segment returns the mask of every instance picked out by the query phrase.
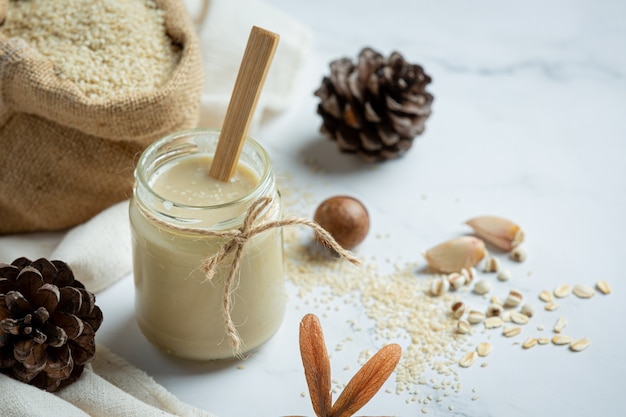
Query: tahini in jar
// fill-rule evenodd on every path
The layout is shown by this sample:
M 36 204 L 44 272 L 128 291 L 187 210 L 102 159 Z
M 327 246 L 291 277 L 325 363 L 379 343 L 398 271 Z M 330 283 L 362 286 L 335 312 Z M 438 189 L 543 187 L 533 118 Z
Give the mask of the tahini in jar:
M 255 140 L 247 138 L 235 173 L 230 182 L 222 182 L 210 177 L 208 173 L 219 135 L 217 130 L 198 129 L 175 133 L 154 143 L 142 154 L 135 171 L 136 184 L 130 206 L 135 290 L 135 310 L 139 328 L 151 343 L 174 355 L 188 359 L 205 360 L 231 358 L 234 352 L 225 330 L 223 305 L 225 277 L 231 269 L 232 255 L 217 267 L 214 278 L 208 282 L 201 266 L 203 262 L 227 242 L 228 238 L 205 235 L 204 231 L 225 232 L 241 228 L 248 208 L 260 198 L 267 197 L 273 199 L 262 215 L 264 221 L 280 220 L 282 213 L 282 206 L 268 154 Z M 272 228 L 252 237 L 244 246 L 236 276 L 230 314 L 243 343 L 241 354 L 255 349 L 269 339 L 278 329 L 283 319 L 286 301 L 284 279 L 282 228 Z

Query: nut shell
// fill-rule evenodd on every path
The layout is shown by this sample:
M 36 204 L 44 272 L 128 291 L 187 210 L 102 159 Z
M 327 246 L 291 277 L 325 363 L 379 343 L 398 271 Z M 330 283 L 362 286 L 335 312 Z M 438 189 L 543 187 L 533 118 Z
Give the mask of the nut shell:
M 515 223 L 505 218 L 494 216 L 480 216 L 467 220 L 466 224 L 473 228 L 476 235 L 500 249 L 506 251 L 510 251 L 514 249 L 524 241 L 525 236 L 523 230 Z
M 459 272 L 465 268 L 469 268 L 475 265 L 483 259 L 486 254 L 486 250 L 484 242 L 480 239 L 470 236 L 464 236 L 455 238 L 440 244 L 427 250 L 424 255 L 430 267 L 436 270 L 447 273 Z
M 349 196 L 341 195 L 328 198 L 321 203 L 316 210 L 314 216 L 314 221 L 316 222 L 330 233 L 340 246 L 346 249 L 350 249 L 358 245 L 364 240 L 368 233 L 370 224 L 368 211 L 364 205 L 357 199 Z

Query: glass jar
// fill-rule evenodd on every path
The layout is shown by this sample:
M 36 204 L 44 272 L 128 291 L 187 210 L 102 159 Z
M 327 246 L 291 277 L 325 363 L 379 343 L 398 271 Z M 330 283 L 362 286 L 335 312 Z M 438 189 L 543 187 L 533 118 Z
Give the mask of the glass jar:
M 282 217 L 282 206 L 269 157 L 259 143 L 250 138 L 246 139 L 239 161 L 239 167 L 246 167 L 259 181 L 242 196 L 207 205 L 191 204 L 164 197 L 162 192 L 155 189 L 155 183 L 165 181 L 167 171 L 186 158 L 204 156 L 211 158 L 216 148 L 219 135 L 219 130 L 196 129 L 174 133 L 150 145 L 140 157 L 135 172 L 136 183 L 130 206 L 136 319 L 142 332 L 151 343 L 176 356 L 189 359 L 204 360 L 231 358 L 236 353 L 247 353 L 267 341 L 278 329 L 283 319 L 286 301 L 284 275 L 282 231 L 279 227 L 267 230 L 250 238 L 243 247 L 231 295 L 224 283 L 233 265 L 233 254 L 217 266 L 214 277 L 208 281 L 202 267 L 203 263 L 220 249 L 231 238 L 217 235 L 241 228 L 248 209 L 258 199 L 268 197 L 272 199 L 255 223 L 278 220 Z M 241 352 L 234 352 L 225 329 L 224 314 L 229 314 L 243 343 Z M 231 297 L 232 307 L 225 313 L 223 302 L 225 295 Z

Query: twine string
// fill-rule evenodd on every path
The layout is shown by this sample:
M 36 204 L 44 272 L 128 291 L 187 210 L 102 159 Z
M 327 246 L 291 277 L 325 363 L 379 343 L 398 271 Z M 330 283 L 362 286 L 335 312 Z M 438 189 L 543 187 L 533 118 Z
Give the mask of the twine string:
M 240 354 L 242 346 L 242 341 L 238 331 L 232 319 L 232 295 L 236 289 L 235 277 L 240 265 L 242 251 L 246 243 L 254 236 L 270 229 L 294 225 L 304 225 L 313 229 L 322 243 L 335 251 L 341 257 L 355 264 L 359 263 L 358 259 L 338 244 L 328 232 L 318 224 L 303 218 L 287 218 L 279 220 L 262 222 L 256 226 L 253 226 L 266 207 L 272 203 L 272 199 L 268 197 L 262 197 L 255 201 L 248 210 L 241 228 L 226 232 L 222 236 L 230 239 L 214 254 L 206 258 L 202 264 L 202 269 L 207 280 L 211 281 L 214 276 L 216 267 L 232 254 L 234 255 L 229 272 L 224 281 L 224 292 L 222 302 L 222 312 L 226 334 L 230 340 L 231 346 L 236 355 Z
M 224 290 L 222 300 L 222 315 L 226 334 L 230 340 L 234 355 L 240 356 L 243 342 L 231 316 L 233 306 L 232 297 L 238 286 L 236 275 L 239 269 L 243 250 L 245 245 L 252 237 L 271 229 L 295 225 L 303 225 L 312 229 L 321 243 L 335 252 L 342 258 L 354 264 L 360 264 L 359 260 L 349 251 L 340 246 L 328 231 L 315 222 L 304 218 L 291 217 L 278 220 L 266 221 L 261 215 L 267 207 L 271 205 L 274 200 L 270 197 L 261 197 L 253 202 L 246 212 L 242 226 L 237 229 L 222 231 L 202 230 L 173 226 L 157 219 L 142 209 L 142 213 L 154 221 L 169 228 L 173 227 L 179 230 L 190 231 L 206 236 L 226 238 L 227 240 L 217 251 L 203 260 L 200 266 L 207 282 L 214 279 L 217 267 L 230 256 L 234 254 L 229 271 L 224 280 Z

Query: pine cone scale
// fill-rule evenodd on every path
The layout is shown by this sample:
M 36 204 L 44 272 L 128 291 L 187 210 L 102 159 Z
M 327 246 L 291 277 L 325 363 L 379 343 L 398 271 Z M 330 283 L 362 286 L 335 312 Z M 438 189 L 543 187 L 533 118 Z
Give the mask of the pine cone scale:
M 6 303 L 5 299 L 5 295 L 1 294 L 3 295 L 0 295 L 0 322 L 10 317 L 10 311 L 7 306 Z M 2 334 L 0 331 L 0 335 Z
M 377 129 L 377 133 L 381 141 L 385 144 L 388 149 L 396 145 L 400 142 L 400 135 L 395 132 L 382 126 Z
M 29 373 L 36 373 L 44 369 L 47 361 L 47 356 L 45 348 L 42 344 L 37 343 L 32 339 L 25 338 L 18 341 L 14 344 L 14 357 L 23 365 L 25 370 Z
M 46 262 L 42 264 L 44 264 L 46 268 L 49 268 L 48 264 L 56 269 L 56 274 L 53 279 L 51 283 L 52 284 L 60 288 L 71 286 L 78 288 L 84 288 L 84 286 L 81 282 L 74 279 L 73 273 L 66 264 L 60 261 L 53 260 L 50 264 L 50 262 L 43 260 Z
M 65 330 L 61 327 L 54 325 L 48 324 L 46 327 L 46 333 L 48 338 L 47 341 L 48 346 L 53 347 L 61 347 L 65 345 L 69 339 L 67 334 Z
M 89 315 L 84 318 L 83 323 L 88 324 L 94 333 L 98 330 L 101 325 L 103 321 L 103 315 L 101 310 L 94 304 L 94 305 Z
M 54 314 L 54 321 L 57 326 L 63 329 L 68 339 L 75 339 L 83 333 L 85 325 L 83 321 L 73 314 L 69 313 L 58 312 Z
M 378 151 L 382 149 L 383 148 L 383 144 L 375 138 L 373 138 L 369 135 L 365 133 L 361 133 L 360 132 L 359 137 L 361 140 L 361 144 L 362 148 L 368 151 Z
M 86 318 L 90 317 L 94 311 L 95 305 L 95 296 L 90 292 L 84 289 L 79 289 L 81 296 L 82 303 L 78 313 L 79 317 L 86 317 Z M 96 330 L 98 329 L 93 329 Z
M 13 355 L 13 347 L 10 338 L 6 337 L 0 335 L 0 346 L 2 346 L 0 349 L 0 369 L 11 368 L 16 365 L 16 361 Z M 3 339 L 7 339 L 4 341 L 4 345 L 2 345 Z
M 345 129 L 340 129 L 335 131 L 336 139 L 340 146 L 344 149 L 350 151 L 357 151 L 360 147 L 360 142 L 355 138 L 351 135 L 344 135 L 341 131 Z
M 48 315 L 54 313 L 60 300 L 60 293 L 58 287 L 52 284 L 46 283 L 41 286 L 36 292 L 33 296 L 34 303 L 44 309 L 45 309 Z
M 350 106 L 349 104 L 345 106 L 345 109 L 343 114 L 343 118 L 347 126 L 352 128 L 355 129 L 359 129 L 362 125 L 362 124 L 354 110 L 353 110 L 351 104 Z
M 43 258 L 41 258 L 32 262 L 30 266 L 23 267 L 21 274 L 25 270 L 33 269 L 43 277 L 44 276 L 49 277 L 49 279 L 55 280 L 56 276 L 57 276 L 58 272 L 57 268 L 49 261 Z
M 95 342 L 94 337 L 95 333 L 90 325 L 86 324 L 84 329 L 80 336 L 73 340 L 72 347 L 72 355 L 76 364 L 83 365 L 89 362 L 93 357 L 95 353 Z
M 71 375 L 74 363 L 68 346 L 65 345 L 59 349 L 51 349 L 48 354 L 49 359 L 44 372 L 51 378 L 62 379 L 66 379 Z
M 57 310 L 63 312 L 71 314 L 78 314 L 81 308 L 82 304 L 82 299 L 80 291 L 78 288 L 70 287 L 64 287 L 59 289 L 61 299 L 57 306 Z
M 1 331 L 6 334 L 15 335 L 19 335 L 20 326 L 20 322 L 18 320 L 8 317 L 7 317 L 0 321 L 0 331 Z
M 23 294 L 18 291 L 10 291 L 6 294 L 5 299 L 6 305 L 11 312 L 16 311 L 23 311 L 30 310 L 32 307 L 30 303 L 23 295 Z
M 24 297 L 30 299 L 34 294 L 43 284 L 43 279 L 40 273 L 35 269 L 31 267 L 27 267 L 21 271 L 18 275 L 16 279 L 16 283 L 15 287 Z

